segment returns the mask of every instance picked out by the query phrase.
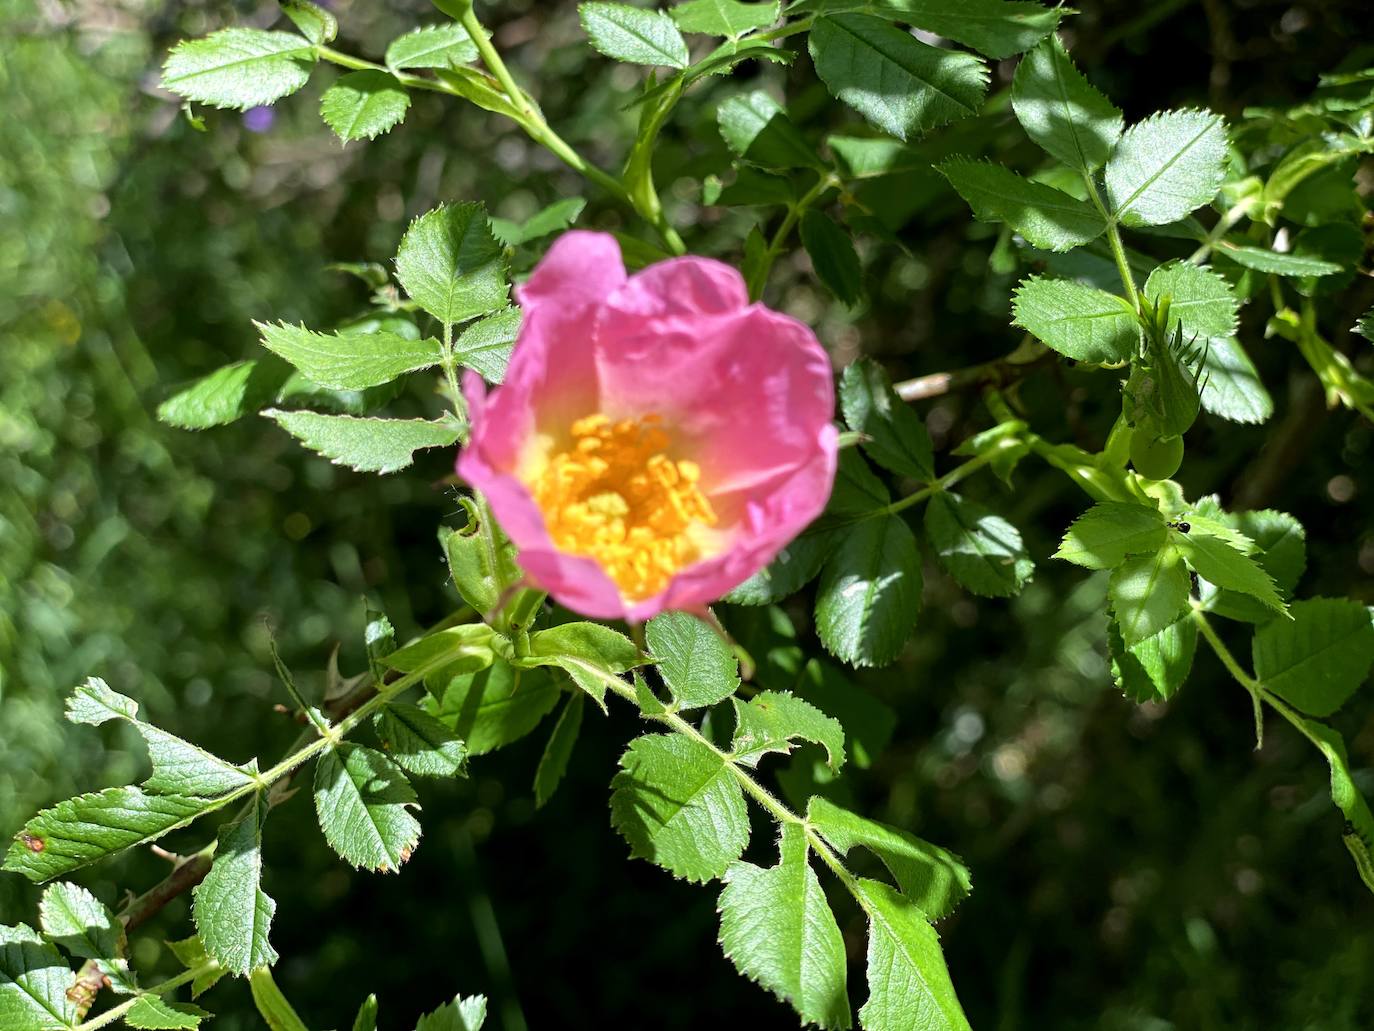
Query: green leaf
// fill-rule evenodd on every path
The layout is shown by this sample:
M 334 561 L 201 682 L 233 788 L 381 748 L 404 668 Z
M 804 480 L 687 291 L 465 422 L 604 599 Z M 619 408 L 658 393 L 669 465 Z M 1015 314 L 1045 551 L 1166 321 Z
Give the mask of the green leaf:
M 630 844 L 632 856 L 647 859 L 689 881 L 702 882 L 720 877 L 741 854 L 749 838 L 748 814 L 739 781 L 724 758 L 705 744 L 679 734 L 655 734 L 638 737 L 621 757 L 619 770 L 612 782 L 611 823 Z
M 1268 274 L 1293 277 L 1324 276 L 1342 272 L 1342 265 L 1306 255 L 1276 252 L 1272 250 L 1248 245 L 1237 245 L 1224 240 L 1216 244 L 1215 253 L 1244 267 Z
M 179 796 L 146 794 L 137 787 L 118 787 L 65 800 L 33 817 L 16 836 L 6 855 L 3 869 L 23 874 L 36 883 L 62 875 L 133 846 L 149 843 L 215 809 L 220 802 Z
M 985 161 L 953 158 L 936 167 L 973 210 L 979 221 L 1006 223 L 1035 247 L 1056 252 L 1067 251 L 1096 239 L 1106 230 L 1106 219 L 1095 207 L 1052 187 L 1025 179 L 1005 167 Z
M 1306 564 L 1306 538 L 1304 529 L 1297 519 L 1287 513 L 1273 510 L 1256 510 L 1233 514 L 1229 519 L 1243 535 L 1254 543 L 1256 550 L 1253 556 L 1284 598 L 1291 597 Z M 1219 590 L 1208 600 L 1208 609 L 1226 617 L 1259 623 L 1272 619 L 1273 611 L 1247 595 L 1235 591 Z
M 952 454 L 963 457 L 988 457 L 990 468 L 1007 487 L 1012 488 L 1012 475 L 1020 461 L 1030 452 L 1030 445 L 1025 438 L 1026 424 L 1020 420 L 1009 420 L 972 435 L 953 450 Z
M 418 799 L 401 769 L 382 753 L 344 740 L 323 754 L 318 761 L 314 781 L 314 799 L 320 826 L 333 850 L 353 866 L 384 872 L 396 872 L 409 858 L 420 837 L 420 825 L 410 810 Z
M 1023 547 L 1021 536 L 1014 526 L 982 506 L 946 492 L 934 494 L 927 504 L 924 520 L 928 539 L 941 564 L 964 588 L 977 595 L 988 597 L 1007 597 L 1017 594 L 1034 573 L 1034 564 Z
M 458 530 L 440 526 L 439 539 L 449 565 L 454 584 L 463 600 L 484 616 L 495 611 L 508 590 L 522 575 L 516 563 L 514 546 L 494 525 L 484 529 L 477 520 L 482 519 L 473 505 L 467 525 Z
M 686 32 L 736 38 L 754 30 L 767 27 L 775 23 L 780 15 L 780 3 L 776 0 L 767 2 L 745 3 L 738 0 L 692 0 L 675 5 L 669 12 L 679 29 Z
M 314 48 L 307 40 L 292 33 L 264 31 L 246 28 L 228 28 L 201 39 L 180 42 L 172 49 L 163 67 L 162 86 L 188 100 L 214 107 L 244 110 L 255 106 L 268 105 L 300 89 L 308 80 L 316 58 Z
M 862 287 L 862 267 L 850 235 L 824 213 L 810 207 L 802 216 L 799 227 L 801 240 L 818 278 L 842 303 L 853 307 L 859 301 Z
M 594 48 L 604 55 L 620 61 L 644 65 L 657 65 L 681 69 L 686 67 L 689 57 L 687 45 L 673 19 L 665 12 L 640 9 L 618 3 L 589 2 L 579 4 L 578 10 L 581 22 Z
M 929 167 L 929 159 L 916 149 L 886 137 L 860 137 L 834 135 L 827 137 L 826 142 L 848 179 L 866 179 L 922 171 Z
M 272 358 L 267 361 L 248 360 L 227 365 L 193 382 L 162 402 L 157 409 L 157 418 L 163 423 L 185 429 L 203 429 L 227 424 L 254 412 L 274 400 L 290 374 L 290 367 Z
M 1368 340 L 1374 343 L 1374 309 L 1370 309 L 1358 322 L 1353 331 L 1357 332 Z
M 1314 721 L 1298 718 L 1303 732 L 1317 743 L 1327 760 L 1330 768 L 1330 793 L 1333 801 L 1346 818 L 1343 839 L 1366 886 L 1374 893 L 1374 816 L 1356 784 L 1349 763 L 1346 747 L 1340 734 L 1329 726 Z
M 920 556 L 914 537 L 904 521 L 896 515 L 885 515 L 861 521 L 848 532 L 822 571 L 816 606 L 817 629 L 824 647 L 837 657 L 856 666 L 883 666 L 896 658 L 915 624 L 919 612 L 923 582 Z
M 278 0 L 283 12 L 295 24 L 297 28 L 312 44 L 326 44 L 336 39 L 338 28 L 337 20 L 332 13 L 323 7 L 307 0 Z
M 835 482 L 827 509 L 827 514 L 867 516 L 889 504 L 891 500 L 888 490 L 871 470 L 867 462 L 858 454 L 857 449 L 847 448 L 840 451 Z
M 271 922 L 276 909 L 276 902 L 262 890 L 261 835 L 269 808 L 265 795 L 259 792 L 249 812 L 221 829 L 212 867 L 202 883 L 193 890 L 193 913 L 200 942 L 208 955 L 229 971 L 242 976 L 254 968 L 273 965 L 279 957 L 269 942 Z
M 809 47 L 817 73 L 832 94 L 859 112 L 877 127 L 905 141 L 945 123 L 978 113 L 987 86 L 988 70 L 982 61 L 966 53 L 929 46 L 882 20 L 865 15 L 849 14 L 817 19 L 809 35 Z
M 477 995 L 465 998 L 460 996 L 436 1010 L 421 1017 L 414 1031 L 480 1031 L 487 1014 L 487 1000 L 485 996 Z
M 492 645 L 494 633 L 488 625 L 475 623 L 455 626 L 431 633 L 415 642 L 381 657 L 384 664 L 403 673 L 420 673 L 426 675 L 441 670 L 451 676 L 461 673 L 474 673 L 487 668 L 494 660 Z
M 1274 401 L 1260 379 L 1258 371 L 1240 343 L 1234 338 L 1208 340 L 1204 349 L 1201 368 L 1200 397 L 1203 408 L 1215 415 L 1232 421 L 1244 423 L 1259 423 L 1268 419 L 1274 411 Z
M 382 683 L 385 675 L 383 660 L 396 650 L 396 633 L 393 625 L 384 613 L 374 610 L 369 603 L 365 611 L 364 641 L 370 670 L 376 683 Z
M 528 656 L 522 661 L 530 665 L 560 667 L 605 710 L 604 697 L 608 682 L 645 661 L 632 641 L 619 632 L 598 623 L 586 622 L 572 622 L 530 634 Z
M 378 1002 L 375 994 L 370 994 L 361 1005 L 353 1022 L 352 1031 L 377 1031 Z
M 397 763 L 414 775 L 441 778 L 464 775 L 467 752 L 463 741 L 438 719 L 416 705 L 393 700 L 376 714 L 374 726 L 383 750 Z
M 297 368 L 314 383 L 326 387 L 344 389 L 360 389 L 387 383 L 406 373 L 434 366 L 442 360 L 442 349 L 438 341 L 431 339 L 408 339 L 397 334 L 386 332 L 343 334 L 322 334 L 298 325 L 255 323 L 265 347 Z
M 639 671 L 635 671 L 632 677 L 636 703 L 639 707 L 641 712 L 646 715 L 654 715 L 666 712 L 667 708 L 657 694 L 652 690 L 644 677 Z
M 462 25 L 454 22 L 446 24 L 422 27 L 392 40 L 386 50 L 384 63 L 393 70 L 413 69 L 452 68 L 472 63 L 478 59 L 478 51 L 475 43 Z
M 259 967 L 250 974 L 249 981 L 253 1001 L 269 1031 L 308 1031 L 304 1023 L 278 987 L 269 967 Z
M 787 115 L 784 107 L 763 89 L 733 96 L 717 107 L 717 121 L 722 138 L 733 153 L 754 164 L 773 169 L 824 168 L 814 149 L 806 141 Z
M 235 766 L 190 743 L 138 719 L 138 705 L 134 700 L 112 690 L 102 679 L 91 677 L 74 691 L 67 704 L 67 718 L 74 723 L 96 725 L 115 719 L 122 719 L 132 724 L 146 740 L 154 771 L 143 787 L 155 793 L 211 798 L 252 785 L 255 781 L 256 764 L 248 767 Z
M 1214 198 L 1223 181 L 1228 139 L 1224 120 L 1213 112 L 1198 110 L 1162 111 L 1130 127 L 1120 139 L 1107 164 L 1103 178 L 1110 208 L 1122 223 L 1129 226 L 1164 225 L 1177 221 Z
M 490 220 L 494 235 L 507 246 L 515 247 L 562 231 L 573 225 L 585 207 L 586 201 L 580 197 L 569 197 L 552 203 L 521 223 L 517 223 L 504 219 L 494 218 Z
M 210 968 L 196 975 L 192 982 L 192 998 L 198 998 L 222 979 L 228 972 L 211 960 L 197 936 L 193 935 L 187 939 L 165 943 L 186 970 L 197 970 L 211 963 Z
M 86 889 L 68 882 L 60 882 L 47 887 L 41 898 L 39 908 L 42 931 L 51 942 L 77 958 L 97 961 L 101 973 L 106 977 L 112 990 L 122 994 L 132 994 L 138 991 L 137 981 L 130 969 L 127 958 L 127 944 L 124 926 L 104 904 Z
M 528 733 L 554 708 L 561 692 L 551 677 L 543 669 L 519 669 L 499 660 L 483 672 L 453 677 L 442 691 L 436 714 L 444 722 L 452 727 L 457 735 L 466 742 L 469 756 L 485 754 L 518 739 Z
M 1051 35 L 1022 59 L 1013 78 L 1012 104 L 1016 117 L 1029 136 L 1049 154 L 1082 173 L 1091 174 L 1104 165 L 1122 132 L 1123 120 L 1120 111 L 1088 82 L 1075 66 L 1057 36 Z
M 1130 359 L 1136 348 L 1138 323 L 1134 311 L 1120 297 L 1077 282 L 1032 276 L 1019 284 L 1013 302 L 1014 321 L 1054 350 L 1076 360 L 1089 363 L 1121 363 Z
M 826 750 L 828 766 L 836 772 L 845 762 L 844 729 L 836 719 L 827 715 L 808 702 L 786 691 L 763 691 L 745 703 L 738 698 L 733 699 L 736 717 L 736 727 L 731 745 L 731 757 L 733 761 L 753 767 L 768 753 L 790 755 L 796 740 L 819 744 Z
M 821 796 L 813 796 L 808 803 L 807 820 L 843 857 L 858 845 L 866 848 L 881 860 L 896 881 L 904 896 L 922 910 L 928 920 L 939 920 L 950 914 L 971 892 L 971 875 L 959 857 L 904 830 L 860 816 L 836 805 Z
M 1158 633 L 1178 619 L 1188 607 L 1190 581 L 1178 551 L 1167 544 L 1156 553 L 1129 556 L 1113 571 L 1108 586 L 1108 596 L 1125 645 L 1132 646 Z
M 859 878 L 853 890 L 870 919 L 867 961 L 869 997 L 859 1014 L 864 1031 L 909 1031 L 914 1028 L 933 1031 L 969 1031 L 970 1027 L 952 985 L 937 935 L 919 908 L 882 882 Z
M 1197 624 L 1186 615 L 1157 633 L 1129 647 L 1125 646 L 1115 620 L 1108 620 L 1108 640 L 1114 681 L 1127 696 L 1139 704 L 1157 697 L 1167 699 L 1173 696 L 1183 684 L 1190 672 L 1198 634 Z
M 834 538 L 832 533 L 809 529 L 781 550 L 771 563 L 732 590 L 723 600 L 733 604 L 756 606 L 773 604 L 794 593 L 817 576 L 824 561 L 829 555 Z
M 1185 262 L 1171 262 L 1154 269 L 1145 284 L 1144 293 L 1156 305 L 1165 297 L 1170 298 L 1168 332 L 1172 334 L 1176 326 L 1181 325 L 1185 338 L 1230 338 L 1236 331 L 1239 303 L 1228 281 L 1213 271 Z
M 73 972 L 55 949 L 29 927 L 20 923 L 15 927 L 0 925 L 0 1026 L 7 1031 L 59 1031 L 75 1027 L 79 1019 L 75 1003 L 65 994 L 74 982 Z
M 449 446 L 457 442 L 462 428 L 456 422 L 352 417 L 339 415 L 326 415 L 304 410 L 291 411 L 268 409 L 262 413 L 272 419 L 304 445 L 337 465 L 343 465 L 361 472 L 392 473 L 411 465 L 417 450 Z
M 152 994 L 144 994 L 138 998 L 133 1007 L 123 1017 L 129 1027 L 149 1031 L 187 1031 L 198 1027 L 202 1021 L 211 1016 L 207 1011 L 190 1004 L 171 1002 Z
M 410 105 L 409 94 L 401 82 L 388 72 L 373 70 L 353 71 L 343 76 L 325 92 L 321 99 L 320 114 L 325 122 L 344 142 L 366 138 L 370 140 L 388 131 L 403 120 Z
M 970 47 L 991 58 L 1000 60 L 1029 50 L 1054 31 L 1058 25 L 1064 9 L 1048 9 L 1039 3 L 999 0 L 876 0 L 879 11 L 898 16 L 916 26 Z
M 1292 620 L 1274 619 L 1258 628 L 1253 641 L 1253 659 L 1256 678 L 1268 689 L 1298 709 L 1313 716 L 1326 716 L 1340 708 L 1366 679 L 1374 659 L 1374 629 L 1369 608 L 1349 599 L 1316 598 L 1293 603 L 1290 609 Z
M 863 449 L 871 459 L 892 472 L 925 482 L 934 481 L 933 446 L 924 422 L 913 409 L 896 395 L 885 370 L 873 359 L 860 359 L 844 369 L 839 388 L 840 407 L 847 427 L 869 438 L 862 442 Z
M 499 384 L 503 381 L 521 324 L 521 314 L 518 308 L 512 307 L 480 319 L 464 329 L 454 343 L 454 356 L 460 364 L 477 372 L 490 383 Z
M 808 860 L 808 846 L 804 831 L 794 824 L 783 824 L 778 866 L 764 869 L 745 862 L 734 863 L 724 874 L 725 887 L 717 903 L 721 921 L 719 940 L 723 951 L 741 973 L 792 1005 L 804 1022 L 824 1028 L 848 1029 L 852 1022 L 846 983 L 847 974 L 844 942 L 821 885 Z
M 1215 586 L 1249 595 L 1278 612 L 1283 613 L 1286 607 L 1269 576 L 1254 559 L 1238 550 L 1221 538 L 1195 531 L 1189 534 L 1176 533 L 1172 535 L 1175 546 L 1189 565 L 1199 576 Z
M 551 797 L 564 776 L 580 730 L 584 697 L 582 693 L 572 693 L 559 716 L 536 770 L 534 788 L 536 808 L 542 808 Z
M 664 682 L 668 687 L 678 708 L 687 709 L 713 705 L 733 695 L 739 686 L 739 664 L 730 644 L 716 628 L 689 613 L 671 612 L 654 617 L 646 625 L 646 642 Z
M 452 325 L 508 306 L 508 282 L 505 252 L 492 233 L 482 204 L 466 202 L 440 206 L 414 219 L 403 236 L 396 257 L 397 277 L 409 296 L 441 322 Z
M 828 14 L 858 11 L 888 20 L 905 23 L 968 46 L 987 56 L 998 59 L 1010 57 L 1029 49 L 1056 28 L 1062 11 L 1048 9 L 1036 3 L 1000 0 L 800 0 L 789 8 L 789 14 L 812 13 Z
M 1111 569 L 1121 564 L 1128 555 L 1157 552 L 1167 540 L 1166 519 L 1157 509 L 1138 504 L 1115 502 L 1099 502 L 1071 524 L 1054 556 L 1092 570 Z
M 483 71 L 467 66 L 435 68 L 432 73 L 451 91 L 483 109 L 519 121 L 528 117 L 501 89 L 495 79 Z
M 847 754 L 855 765 L 867 769 L 884 750 L 891 739 L 897 716 L 892 708 L 851 682 L 842 668 L 824 659 L 804 660 L 800 649 L 796 649 L 798 669 L 789 672 L 785 680 L 780 681 L 779 686 L 789 688 L 828 714 L 834 715 L 845 728 Z M 772 662 L 775 652 L 768 656 Z

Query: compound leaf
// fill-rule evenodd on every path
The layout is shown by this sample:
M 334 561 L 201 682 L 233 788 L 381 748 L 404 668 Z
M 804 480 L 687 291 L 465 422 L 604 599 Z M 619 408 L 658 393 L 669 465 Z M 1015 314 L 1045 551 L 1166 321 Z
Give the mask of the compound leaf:
M 786 691 L 763 691 L 745 703 L 735 697 L 736 727 L 731 745 L 732 760 L 754 767 L 764 755 L 769 753 L 790 754 L 796 740 L 817 743 L 826 749 L 828 765 L 837 772 L 845 760 L 845 732 L 839 721 L 827 715 L 808 702 Z
M 739 781 L 725 759 L 703 743 L 678 734 L 651 734 L 635 739 L 620 760 L 621 769 L 612 781 L 611 823 L 629 843 L 633 856 L 648 859 L 679 877 L 698 883 L 717 878 L 741 855 L 749 836 L 748 814 Z
M 1364 605 L 1348 599 L 1316 598 L 1293 603 L 1289 610 L 1293 620 L 1273 619 L 1259 628 L 1253 640 L 1253 658 L 1256 677 L 1263 686 L 1307 714 L 1325 717 L 1340 708 L 1366 679 L 1374 659 L 1374 632 L 1370 612 Z
M 731 866 L 724 875 L 726 885 L 718 901 L 721 923 L 719 940 L 724 952 L 740 972 L 791 1004 L 805 1022 L 824 1028 L 847 1029 L 852 1023 L 846 984 L 846 963 L 843 939 L 818 878 L 808 862 L 808 845 L 802 829 L 790 824 L 783 827 L 778 866 L 764 869 L 742 861 Z
M 379 751 L 344 741 L 324 752 L 318 761 L 314 781 L 314 799 L 320 826 L 333 849 L 352 866 L 385 872 L 396 872 L 409 858 L 419 839 L 421 827 L 411 811 L 417 800 L 414 790 L 399 767 Z
M 734 694 L 740 683 L 738 661 L 728 642 L 716 628 L 689 613 L 673 612 L 653 617 L 646 626 L 646 640 L 650 652 L 656 660 L 659 673 L 671 692 L 678 708 L 687 709 L 712 705 Z

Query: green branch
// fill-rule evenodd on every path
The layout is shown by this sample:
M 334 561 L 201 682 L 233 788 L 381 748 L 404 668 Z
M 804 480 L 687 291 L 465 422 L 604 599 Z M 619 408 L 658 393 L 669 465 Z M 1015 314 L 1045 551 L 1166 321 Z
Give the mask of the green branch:
M 589 162 L 551 128 L 525 92 L 518 87 L 501 57 L 492 45 L 469 3 L 463 16 L 447 9 L 450 5 L 436 5 L 462 23 L 471 36 L 486 67 L 500 87 L 500 94 L 510 103 L 510 110 L 501 109 L 534 140 L 587 179 L 599 186 L 651 223 L 673 253 L 685 253 L 685 244 L 660 212 L 657 216 L 641 211 L 622 181 Z M 320 59 L 351 70 L 373 70 L 391 75 L 405 87 L 425 90 L 465 99 L 470 99 L 443 79 L 432 79 L 390 69 L 383 65 L 348 54 L 327 46 L 318 46 L 315 51 Z
M 200 966 L 193 968 L 149 988 L 99 1015 L 76 1026 L 75 1031 L 96 1031 L 113 1023 L 121 1018 L 135 1006 L 141 998 L 148 995 L 161 996 L 191 982 L 196 978 L 217 968 L 217 963 L 211 961 Z
M 783 220 L 774 234 L 758 267 L 752 270 L 747 285 L 750 298 L 756 300 L 760 298 L 774 263 L 786 244 L 787 238 L 802 216 L 827 190 L 841 186 L 842 182 L 834 172 L 818 173 L 818 181 L 799 199 L 790 205 Z
M 868 909 L 866 901 L 858 889 L 857 879 L 847 868 L 832 848 L 807 820 L 793 811 L 734 761 L 731 755 L 718 747 L 690 723 L 675 712 L 646 712 L 641 708 L 635 690 L 617 676 L 605 674 L 603 680 L 609 690 L 634 705 L 644 719 L 660 724 L 714 753 L 730 770 L 744 791 L 779 824 L 794 824 L 802 829 L 811 848 L 831 870 L 864 910 Z

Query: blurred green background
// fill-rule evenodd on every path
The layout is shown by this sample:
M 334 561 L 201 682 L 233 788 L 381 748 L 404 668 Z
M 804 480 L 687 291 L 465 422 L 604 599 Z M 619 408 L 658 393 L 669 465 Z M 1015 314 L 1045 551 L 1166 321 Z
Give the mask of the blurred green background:
M 387 479 L 352 474 L 308 455 L 263 419 L 194 434 L 159 426 L 151 413 L 175 385 L 256 351 L 253 317 L 327 326 L 366 308 L 367 288 L 328 264 L 390 258 L 408 219 L 445 199 L 476 199 L 515 219 L 563 196 L 587 196 L 583 225 L 620 229 L 622 214 L 496 116 L 419 94 L 404 125 L 373 144 L 341 147 L 315 114 L 330 69 L 271 113 L 204 112 L 210 131 L 198 134 L 155 84 L 169 45 L 228 24 L 272 25 L 275 4 L 0 0 L 0 661 L 0 828 L 6 838 L 36 809 L 73 793 L 139 779 L 146 758 L 130 733 L 65 725 L 59 714 L 69 688 L 92 673 L 138 699 L 158 723 L 236 760 L 276 757 L 293 737 L 266 648 L 272 626 L 288 662 L 311 684 L 339 641 L 345 670 L 359 668 L 363 597 L 381 602 L 405 636 L 453 608 L 434 528 L 457 513 L 443 453 Z M 846 787 L 862 810 L 959 851 L 974 870 L 974 896 L 940 929 L 954 978 L 975 1028 L 1365 1029 L 1374 1026 L 1374 902 L 1349 865 L 1319 756 L 1281 724 L 1256 753 L 1248 699 L 1206 653 L 1174 702 L 1136 707 L 1112 688 L 1104 652 L 1103 583 L 1046 557 L 1085 500 L 1061 477 L 1027 461 L 1012 493 L 985 477 L 966 488 L 1019 525 L 1040 565 L 1035 582 L 1013 602 L 975 602 L 930 566 L 921 626 L 901 662 L 843 688 L 879 697 L 897 714 L 890 747 Z M 714 889 L 687 886 L 628 856 L 606 817 L 607 785 L 636 722 L 624 709 L 586 720 L 567 783 L 538 814 L 529 788 L 547 729 L 474 764 L 470 781 L 422 787 L 424 841 L 400 877 L 354 875 L 322 843 L 307 798 L 291 800 L 268 824 L 266 889 L 277 899 L 278 982 L 313 1027 L 347 1027 L 363 994 L 379 992 L 384 1027 L 401 1028 L 459 990 L 493 997 L 492 1027 L 795 1027 L 793 1014 L 737 975 L 715 946 Z M 1370 54 L 1368 0 L 1121 2 L 1085 2 L 1066 32 L 1077 61 L 1133 120 L 1164 106 L 1210 104 L 1229 115 L 1304 98 L 1320 73 Z M 769 299 L 815 324 L 840 363 L 867 352 L 887 360 L 896 378 L 961 366 L 1007 352 L 1019 339 L 1007 326 L 1011 276 L 988 269 L 996 235 L 926 175 L 892 184 L 884 205 L 908 250 L 865 243 L 871 301 L 857 313 L 831 307 L 800 258 L 780 263 Z M 1297 353 L 1248 318 L 1242 334 L 1278 403 L 1269 425 L 1243 428 L 1206 418 L 1188 439 L 1187 489 L 1295 513 L 1309 528 L 1309 570 L 1298 592 L 1374 597 L 1374 428 L 1343 410 L 1329 412 Z M 583 43 L 573 3 L 515 0 L 478 6 L 504 52 L 565 137 L 606 167 L 624 159 L 636 73 L 596 57 Z M 692 248 L 736 260 L 749 216 L 700 206 L 701 177 L 726 165 L 713 117 L 720 97 L 760 78 L 784 83 L 796 119 L 815 136 L 854 121 L 823 93 L 803 56 L 791 70 L 746 68 L 684 99 L 662 148 L 660 187 Z M 1021 392 L 1040 433 L 1097 446 L 1117 399 L 1106 381 L 1055 368 L 1037 375 Z M 343 47 L 374 58 L 394 35 L 440 17 L 422 2 L 338 0 Z M 140 853 L 88 870 L 82 881 L 111 904 L 162 876 L 161 860 Z M 1374 794 L 1374 693 L 1366 691 L 1336 716 L 1367 794 Z M 975 397 L 953 396 L 922 407 L 942 448 L 987 423 Z M 161 941 L 191 932 L 185 899 L 135 937 L 136 962 L 174 969 Z M 225 981 L 203 1000 L 225 1031 L 260 1026 L 245 985 Z M 996 104 L 967 131 L 989 153 L 1025 145 Z M 0 922 L 34 921 L 35 888 L 0 874 Z M 1367 276 L 1327 304 L 1332 337 L 1372 302 Z M 861 1000 L 862 923 L 853 906 L 838 910 L 854 962 L 851 993 Z M 745 642 L 765 651 L 765 617 L 743 610 L 724 617 Z M 1341 179 L 1369 195 L 1374 175 L 1351 165 Z M 811 650 L 804 598 L 788 613 Z M 169 844 L 198 847 L 210 828 L 194 828 Z M 994 90 L 1009 82 L 1010 61 L 994 69 Z

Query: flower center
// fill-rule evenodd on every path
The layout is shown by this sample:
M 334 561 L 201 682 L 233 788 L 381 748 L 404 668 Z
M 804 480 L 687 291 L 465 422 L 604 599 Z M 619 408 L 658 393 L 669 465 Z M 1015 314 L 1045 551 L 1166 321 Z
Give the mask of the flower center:
M 569 447 L 550 454 L 529 487 L 543 513 L 553 542 L 562 550 L 595 558 L 628 600 L 637 601 L 661 592 L 674 574 L 703 555 L 703 530 L 715 525 L 717 517 L 698 485 L 701 470 L 694 462 L 669 458 L 667 451 L 672 441 L 655 414 L 615 422 L 599 412 L 573 422 Z

